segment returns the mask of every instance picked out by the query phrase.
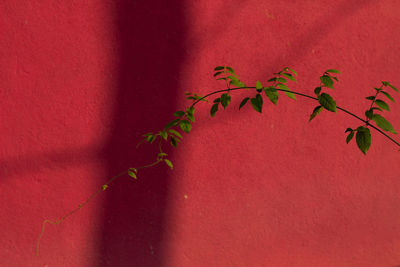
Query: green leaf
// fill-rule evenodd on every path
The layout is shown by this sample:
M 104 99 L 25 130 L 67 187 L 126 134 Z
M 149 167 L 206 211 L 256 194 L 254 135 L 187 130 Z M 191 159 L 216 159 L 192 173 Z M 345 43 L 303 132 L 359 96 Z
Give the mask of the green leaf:
M 281 74 L 290 80 L 295 81 L 296 83 L 296 79 L 292 74 L 288 73 L 283 73 Z
M 164 130 L 162 131 L 159 132 L 159 133 L 161 137 L 165 140 L 167 140 L 168 136 L 167 132 Z
M 105 184 L 102 186 L 102 190 L 105 191 L 108 187 L 109 186 Z
M 264 91 L 266 95 L 270 100 L 272 103 L 276 105 L 279 97 L 279 95 L 276 89 L 277 88 L 271 87 L 268 87 L 264 88 Z
M 232 77 L 231 80 L 230 84 L 231 84 L 238 87 L 246 87 L 244 83 L 243 83 L 235 77 L 231 76 L 228 77 Z
M 376 101 L 375 99 L 375 104 L 379 106 L 381 108 L 385 110 L 390 111 L 390 109 L 387 103 L 382 100 L 378 99 Z
M 219 66 L 215 67 L 214 71 L 222 70 L 226 67 L 222 66 Z
M 332 112 L 336 112 L 336 103 L 330 95 L 326 93 L 322 93 L 318 98 L 319 103 L 320 103 L 323 107 Z
M 388 84 L 391 88 L 397 92 L 399 92 L 398 89 L 389 83 Z
M 162 152 L 157 154 L 157 158 L 161 158 L 166 156 L 169 154 Z
M 171 144 L 173 147 L 177 147 L 178 143 L 177 144 L 177 139 L 175 137 L 171 136 Z
M 371 109 L 368 110 L 367 111 L 366 109 L 365 114 L 368 119 L 372 119 L 373 115 L 373 110 Z
M 128 174 L 129 176 L 135 179 L 137 179 L 137 177 L 136 173 L 130 170 L 129 169 Z
M 194 122 L 195 120 L 194 116 L 194 112 L 195 110 L 193 106 L 192 106 L 186 109 L 186 116 L 190 121 Z
M 256 90 L 259 92 L 261 92 L 263 88 L 262 83 L 259 81 L 257 81 L 256 84 Z
M 296 77 L 298 75 L 296 71 L 294 69 L 290 68 L 288 68 Z
M 281 89 L 285 90 L 289 90 L 290 92 L 290 88 L 286 85 L 281 83 L 278 83 L 275 85 Z
M 388 93 L 384 91 L 381 91 L 381 93 L 385 95 L 387 98 L 393 102 L 395 102 L 392 96 Z
M 182 130 L 187 133 L 189 133 L 192 127 L 190 122 L 187 120 L 181 120 L 179 125 Z
M 211 107 L 210 114 L 212 118 L 216 113 L 218 110 L 218 103 L 215 104 Z
M 219 71 L 215 73 L 214 74 L 213 76 L 215 77 L 223 73 L 222 71 Z
M 368 100 L 375 100 L 376 97 L 374 96 L 369 96 L 365 98 Z
M 226 67 L 227 71 L 232 74 L 234 74 L 235 73 L 233 69 L 234 68 L 228 67 Z
M 227 93 L 225 93 L 221 95 L 221 103 L 224 109 L 229 105 L 231 101 L 231 96 Z
M 227 80 L 227 78 L 220 78 L 216 79 L 217 81 L 220 80 Z
M 285 78 L 279 77 L 280 78 L 276 78 L 276 81 L 283 83 L 287 83 L 287 80 Z
M 366 154 L 371 144 L 371 137 L 370 130 L 367 128 L 363 126 L 361 126 L 357 128 L 356 139 L 357 144 L 360 150 L 365 154 Z
M 213 103 L 217 103 L 221 102 L 221 99 L 220 98 L 216 98 L 213 102 Z
M 331 73 L 335 73 L 339 74 L 342 73 L 338 70 L 334 69 L 329 69 L 325 72 Z
M 351 131 L 348 136 L 347 135 L 346 142 L 347 144 L 351 141 L 354 136 L 354 131 Z
M 327 75 L 324 75 L 320 77 L 320 79 L 322 83 L 322 85 L 323 83 L 325 87 L 326 85 L 326 87 L 334 89 L 333 85 L 334 83 L 331 77 Z
M 310 116 L 309 122 L 317 116 L 323 109 L 323 108 L 322 106 L 318 106 L 316 107 L 315 107 L 311 115 Z
M 296 100 L 296 98 L 295 94 L 294 94 L 290 92 L 284 91 L 285 94 L 290 98 Z
M 239 106 L 239 110 L 247 103 L 250 98 L 249 97 L 245 97 L 247 98 L 244 98 L 241 102 Z
M 177 117 L 181 117 L 186 113 L 183 111 L 176 111 L 173 115 Z
M 256 97 L 251 99 L 250 101 L 252 106 L 256 111 L 261 113 L 262 112 L 262 108 L 263 102 L 262 98 L 260 94 L 257 94 Z
M 171 161 L 167 159 L 164 159 L 164 161 L 169 168 L 170 166 L 171 171 L 173 169 L 173 165 Z
M 351 131 L 349 132 L 354 131 L 352 128 L 347 128 L 345 132 L 345 133 Z
M 322 89 L 321 87 L 317 87 L 314 89 L 314 92 L 318 97 Z
M 177 125 L 180 120 L 181 119 L 175 119 L 173 120 L 168 123 L 167 124 L 164 128 L 164 129 L 168 129 L 172 127 Z
M 376 107 L 372 107 L 371 110 L 375 110 L 384 111 L 380 108 Z
M 182 139 L 183 138 L 181 134 L 177 131 L 173 129 L 169 129 L 168 132 L 176 136 L 177 137 Z
M 268 82 L 277 81 L 275 80 L 279 79 L 275 77 L 270 79 L 266 82 Z M 282 77 L 282 79 L 283 79 L 283 78 Z
M 397 133 L 394 129 L 391 123 L 387 121 L 384 117 L 378 114 L 374 114 L 372 117 L 372 119 L 377 125 L 377 126 L 386 131 L 388 131 L 395 134 Z
M 157 136 L 158 135 L 149 135 L 148 137 L 147 135 L 146 141 L 150 143 L 152 143 L 156 140 Z

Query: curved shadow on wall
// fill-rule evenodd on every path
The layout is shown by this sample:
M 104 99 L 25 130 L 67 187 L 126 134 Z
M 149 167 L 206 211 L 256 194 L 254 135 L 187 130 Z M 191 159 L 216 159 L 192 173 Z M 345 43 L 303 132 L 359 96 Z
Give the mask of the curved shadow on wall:
M 180 0 L 164 1 L 137 1 L 121 0 L 116 3 L 116 15 L 117 39 L 119 43 L 119 71 L 118 92 L 116 92 L 115 109 L 113 117 L 113 128 L 105 147 L 106 158 L 108 171 L 105 180 L 130 167 L 139 166 L 155 161 L 156 148 L 149 146 L 139 149 L 134 148 L 143 133 L 159 129 L 170 119 L 175 107 L 178 79 L 184 46 L 184 29 L 182 4 Z M 138 181 L 127 176 L 120 178 L 107 193 L 104 208 L 102 231 L 98 245 L 98 258 L 93 266 L 163 266 L 163 235 L 166 210 L 168 206 L 166 202 L 168 191 L 168 168 L 163 164 L 153 168 L 144 170 L 140 173 Z

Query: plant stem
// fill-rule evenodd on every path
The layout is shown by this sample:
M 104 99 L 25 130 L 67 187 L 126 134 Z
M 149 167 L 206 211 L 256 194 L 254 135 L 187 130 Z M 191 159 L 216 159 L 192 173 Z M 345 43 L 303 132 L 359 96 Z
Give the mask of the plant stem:
M 361 121 L 367 125 L 371 127 L 386 137 L 398 146 L 400 147 L 400 144 L 381 130 L 373 125 L 369 123 L 369 121 L 363 119 L 351 112 L 345 109 L 338 106 L 336 108 L 352 116 Z M 194 107 L 197 103 L 206 98 L 212 95 L 223 92 L 230 91 L 240 90 L 249 89 L 256 89 L 256 87 L 240 87 L 236 88 L 233 88 L 221 90 L 218 90 L 210 93 L 197 100 L 192 103 L 191 107 Z M 288 92 L 293 93 L 293 94 L 308 98 L 318 101 L 318 98 L 308 95 L 293 91 L 292 91 L 281 89 L 276 88 L 277 91 Z

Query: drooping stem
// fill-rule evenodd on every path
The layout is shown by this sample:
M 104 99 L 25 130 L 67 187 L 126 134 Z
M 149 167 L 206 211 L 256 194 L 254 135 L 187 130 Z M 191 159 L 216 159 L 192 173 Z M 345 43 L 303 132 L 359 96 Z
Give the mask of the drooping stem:
M 383 135 L 398 146 L 400 147 L 400 144 L 381 130 L 373 125 L 369 123 L 369 121 L 363 119 L 351 112 L 345 109 L 338 106 L 336 108 L 348 114 L 361 121 L 367 125 L 374 129 Z M 194 107 L 197 103 L 210 96 L 223 92 L 239 90 L 250 89 L 256 89 L 256 87 L 237 87 L 239 88 L 234 88 L 219 90 L 210 93 L 197 100 L 192 103 L 191 107 Z M 307 98 L 309 98 L 318 101 L 318 98 L 298 92 L 281 89 L 275 88 L 277 92 L 278 91 L 287 92 Z

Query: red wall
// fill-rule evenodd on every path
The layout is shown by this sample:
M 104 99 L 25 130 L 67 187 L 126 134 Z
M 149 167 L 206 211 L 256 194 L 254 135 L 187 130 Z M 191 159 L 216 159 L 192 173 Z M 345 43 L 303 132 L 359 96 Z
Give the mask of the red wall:
M 141 172 L 137 182 L 127 176 L 122 177 L 84 208 L 57 226 L 48 225 L 42 239 L 39 256 L 35 256 L 35 247 L 43 219 L 57 219 L 75 208 L 111 177 L 130 167 L 146 164 L 154 160 L 156 148 L 148 145 L 135 148 L 143 133 L 159 129 L 172 118 L 173 112 L 186 106 L 184 91 L 204 93 L 223 88 L 223 83 L 214 82 L 212 69 L 217 65 L 230 64 L 246 83 L 254 86 L 256 79 L 266 83 L 273 73 L 288 65 L 299 72 L 299 80 L 291 89 L 308 94 L 319 84 L 319 77 L 328 67 L 342 70 L 336 90 L 331 92 L 339 105 L 362 115 L 369 104 L 365 99 L 383 79 L 399 86 L 400 38 L 400 1 L 207 1 L 103 1 L 45 1 L 7 0 L 0 3 L 0 206 L 0 266 L 309 266 L 380 266 L 394 267 L 400 265 L 400 155 L 396 146 L 377 132 L 373 132 L 371 149 L 365 157 L 353 143 L 346 146 L 344 129 L 359 126 L 358 121 L 340 112 L 335 114 L 324 111 L 311 123 L 306 122 L 316 103 L 304 97 L 294 101 L 282 95 L 276 107 L 265 100 L 263 114 L 255 113 L 249 105 L 238 112 L 237 105 L 249 92 L 234 92 L 231 105 L 211 119 L 208 104 L 198 105 L 193 130 L 176 150 L 168 150 L 176 168 L 172 171 L 163 165 Z M 394 104 L 386 116 L 400 132 L 400 105 Z

